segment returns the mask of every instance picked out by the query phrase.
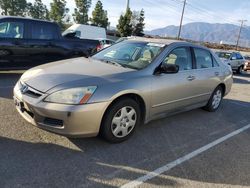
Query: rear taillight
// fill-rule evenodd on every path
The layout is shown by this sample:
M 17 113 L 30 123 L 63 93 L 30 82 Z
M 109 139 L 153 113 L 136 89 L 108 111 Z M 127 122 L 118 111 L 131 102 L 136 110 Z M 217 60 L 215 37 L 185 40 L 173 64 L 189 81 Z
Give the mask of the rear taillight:
M 97 51 L 100 51 L 102 49 L 102 45 L 100 43 L 97 47 Z

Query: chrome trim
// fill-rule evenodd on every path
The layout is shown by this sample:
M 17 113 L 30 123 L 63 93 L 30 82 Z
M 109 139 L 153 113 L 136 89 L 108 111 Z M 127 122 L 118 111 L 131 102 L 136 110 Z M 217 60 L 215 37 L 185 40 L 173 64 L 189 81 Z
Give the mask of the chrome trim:
M 158 107 L 166 105 L 173 103 L 178 102 L 185 100 L 194 98 L 203 96 L 207 95 L 211 95 L 211 93 L 204 93 L 206 94 L 202 94 L 193 96 L 180 99 L 171 101 L 170 102 L 160 103 L 162 104 L 153 105 L 152 108 Z
M 41 122 L 37 122 L 37 125 L 41 127 L 43 126 L 46 127 L 58 129 L 64 129 L 65 128 L 63 124 L 63 126 L 58 126 L 46 124 Z

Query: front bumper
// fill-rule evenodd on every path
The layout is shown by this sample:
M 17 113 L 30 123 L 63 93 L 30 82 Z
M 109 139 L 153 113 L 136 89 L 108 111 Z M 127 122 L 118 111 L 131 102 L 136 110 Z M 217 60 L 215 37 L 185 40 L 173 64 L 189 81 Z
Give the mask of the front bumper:
M 40 97 L 38 98 L 33 98 L 24 94 L 22 94 L 20 90 L 15 87 L 14 92 L 14 99 L 16 108 L 23 118 L 32 124 L 38 127 L 52 132 L 70 137 L 85 137 L 96 136 L 99 132 L 100 127 L 103 115 L 104 115 L 105 111 L 109 104 L 109 102 L 104 102 L 88 104 L 80 105 L 68 105 L 58 104 L 43 102 Z
M 250 70 L 250 62 L 249 62 L 244 65 L 244 69 L 245 71 Z

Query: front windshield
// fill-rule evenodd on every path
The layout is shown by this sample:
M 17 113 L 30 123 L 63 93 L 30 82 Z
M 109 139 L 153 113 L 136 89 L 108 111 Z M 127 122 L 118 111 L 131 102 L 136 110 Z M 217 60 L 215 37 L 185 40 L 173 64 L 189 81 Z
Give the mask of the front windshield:
M 246 61 L 247 60 L 250 60 L 250 56 L 245 56 Z
M 113 62 L 113 65 L 118 64 L 124 67 L 135 69 L 142 69 L 149 65 L 152 61 L 162 50 L 165 45 L 161 44 L 144 42 L 137 42 L 125 41 L 116 44 L 92 56 L 92 58 L 102 61 L 107 62 Z
M 216 52 L 216 54 L 217 54 L 219 58 L 230 59 L 232 53 L 222 52 Z

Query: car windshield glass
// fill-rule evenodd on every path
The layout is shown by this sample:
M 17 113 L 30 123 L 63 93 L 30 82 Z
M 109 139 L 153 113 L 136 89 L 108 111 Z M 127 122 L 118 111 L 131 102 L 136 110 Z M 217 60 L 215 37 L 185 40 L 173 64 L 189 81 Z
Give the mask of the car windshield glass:
M 216 54 L 217 54 L 219 58 L 229 59 L 230 58 L 232 53 L 222 52 L 216 52 Z
M 250 56 L 245 56 L 246 61 L 247 60 L 250 60 Z
M 108 48 L 101 51 L 93 56 L 91 57 L 93 58 L 114 65 L 120 64 L 121 66 L 134 69 L 142 69 L 144 68 L 151 63 L 156 56 L 160 53 L 165 45 L 163 44 L 154 43 L 142 42 L 133 42 L 125 41 L 116 44 Z

